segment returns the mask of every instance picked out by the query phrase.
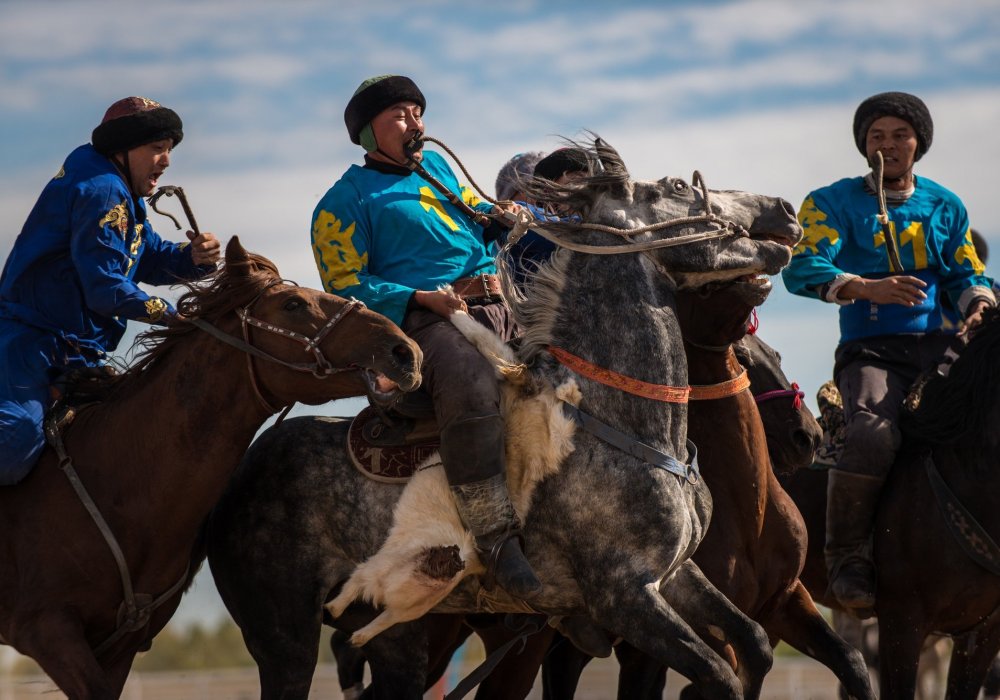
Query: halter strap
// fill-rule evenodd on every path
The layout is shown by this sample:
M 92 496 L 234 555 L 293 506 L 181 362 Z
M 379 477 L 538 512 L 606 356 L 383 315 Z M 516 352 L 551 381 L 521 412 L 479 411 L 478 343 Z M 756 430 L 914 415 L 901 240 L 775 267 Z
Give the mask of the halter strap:
M 750 381 L 746 370 L 744 368 L 739 375 L 729 380 L 720 383 L 707 385 L 694 385 L 690 386 L 690 391 L 689 400 L 711 400 L 725 398 L 734 396 L 746 390 L 750 387 Z
M 577 374 L 597 382 L 633 395 L 662 402 L 682 404 L 687 404 L 691 388 L 687 386 L 682 387 L 649 383 L 603 368 L 558 347 L 550 345 L 545 348 L 558 362 Z

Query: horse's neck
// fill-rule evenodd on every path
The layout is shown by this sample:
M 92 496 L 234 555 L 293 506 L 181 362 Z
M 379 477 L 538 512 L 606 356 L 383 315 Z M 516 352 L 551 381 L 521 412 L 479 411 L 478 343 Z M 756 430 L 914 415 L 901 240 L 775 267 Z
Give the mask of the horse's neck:
M 622 258 L 588 256 L 578 273 L 566 282 L 559 313 L 560 327 L 554 331 L 553 343 L 595 364 L 630 378 L 653 384 L 680 387 L 687 387 L 688 379 L 672 292 L 660 286 L 653 288 L 661 281 L 650 277 L 633 255 Z M 587 382 L 582 407 L 622 431 L 659 446 L 669 447 L 675 455 L 685 455 L 686 409 L 683 405 L 651 400 L 594 382 Z
M 691 385 L 706 385 L 720 383 L 736 377 L 742 371 L 731 345 L 723 346 L 719 348 L 704 348 L 688 343 L 684 343 L 685 353 L 688 364 L 688 375 Z
M 752 395 L 748 389 L 725 398 L 693 401 L 690 407 L 688 427 L 688 437 L 702 449 L 702 472 L 713 493 L 713 497 L 723 498 L 723 489 L 729 485 L 735 485 L 731 498 L 747 506 L 746 510 L 752 513 L 763 513 L 762 504 L 767 492 L 766 484 L 771 476 L 765 431 Z M 705 350 L 686 343 L 690 382 L 694 385 L 719 384 L 738 377 L 743 371 L 731 346 L 726 346 L 725 350 Z
M 109 479 L 134 481 L 138 493 L 151 495 L 144 518 L 162 528 L 176 525 L 182 528 L 198 524 L 218 500 L 241 457 L 268 415 L 252 396 L 245 356 L 202 333 L 187 342 L 177 345 L 136 378 L 115 397 L 84 416 L 88 425 L 76 426 L 75 439 L 70 451 L 82 450 L 78 462 L 91 464 L 104 472 Z

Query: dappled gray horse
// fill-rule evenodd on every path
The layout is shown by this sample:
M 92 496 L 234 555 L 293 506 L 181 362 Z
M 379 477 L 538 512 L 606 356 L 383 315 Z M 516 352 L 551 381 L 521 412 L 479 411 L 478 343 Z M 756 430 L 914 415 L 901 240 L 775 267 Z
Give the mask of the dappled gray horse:
M 563 246 L 520 293 L 507 284 L 507 293 L 523 335 L 518 349 L 524 402 L 553 391 L 576 397 L 565 413 L 585 425 L 601 422 L 600 438 L 583 428 L 574 430 L 570 454 L 549 469 L 520 504 L 528 557 L 544 585 L 532 608 L 551 615 L 583 615 L 691 679 L 705 698 L 756 697 L 771 661 L 767 636 L 720 594 L 688 559 L 704 535 L 711 509 L 711 497 L 691 466 L 684 395 L 689 381 L 674 305 L 674 291 L 712 281 L 776 274 L 787 262 L 801 233 L 792 208 L 782 200 L 740 192 L 713 192 L 672 177 L 653 182 L 632 180 L 618 154 L 598 139 L 591 148 L 604 167 L 597 176 L 563 186 L 535 180 L 527 185 L 539 198 L 581 211 L 581 222 L 546 225 L 544 232 Z M 344 448 L 349 420 L 313 417 L 289 420 L 257 439 L 214 515 L 208 531 L 209 559 L 220 593 L 260 668 L 263 698 L 307 697 L 325 606 L 358 565 L 372 558 L 386 540 L 404 487 L 369 481 L 352 466 Z M 422 697 L 427 643 L 423 624 L 405 621 L 377 634 L 364 647 L 372 669 L 374 697 Z M 525 611 L 524 605 L 498 591 L 484 592 L 475 577 L 466 577 L 435 610 L 440 612 Z M 740 678 L 695 632 L 711 629 L 727 635 L 739 658 Z M 372 621 L 372 607 L 355 603 L 332 623 L 351 632 Z M 512 455 L 532 449 L 510 444 Z M 539 425 L 539 441 L 551 425 Z

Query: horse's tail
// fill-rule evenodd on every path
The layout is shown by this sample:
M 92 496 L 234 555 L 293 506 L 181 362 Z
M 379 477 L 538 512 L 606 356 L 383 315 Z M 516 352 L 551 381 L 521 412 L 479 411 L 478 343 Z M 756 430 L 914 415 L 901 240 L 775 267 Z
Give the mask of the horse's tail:
M 463 335 L 474 346 L 489 360 L 493 363 L 499 378 L 517 386 L 525 385 L 531 380 L 526 366 L 517 357 L 512 347 L 505 342 L 493 331 L 477 322 L 464 311 L 455 311 L 450 317 L 452 323 Z

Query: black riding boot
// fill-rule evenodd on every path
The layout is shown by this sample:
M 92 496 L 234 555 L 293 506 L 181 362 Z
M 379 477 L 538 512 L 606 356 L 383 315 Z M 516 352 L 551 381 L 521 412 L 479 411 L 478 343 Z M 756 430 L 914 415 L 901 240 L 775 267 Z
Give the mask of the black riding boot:
M 441 455 L 461 519 L 475 538 L 477 550 L 487 570 L 482 582 L 487 591 L 497 584 L 513 597 L 527 600 L 538 594 L 542 587 L 522 549 L 521 524 L 510 500 L 504 474 L 503 421 L 498 415 L 455 423 L 442 431 Z
M 876 579 L 870 540 L 878 502 L 884 478 L 831 469 L 829 473 L 826 519 L 826 539 L 824 551 L 830 584 L 830 591 L 845 608 L 863 619 L 874 613 Z

